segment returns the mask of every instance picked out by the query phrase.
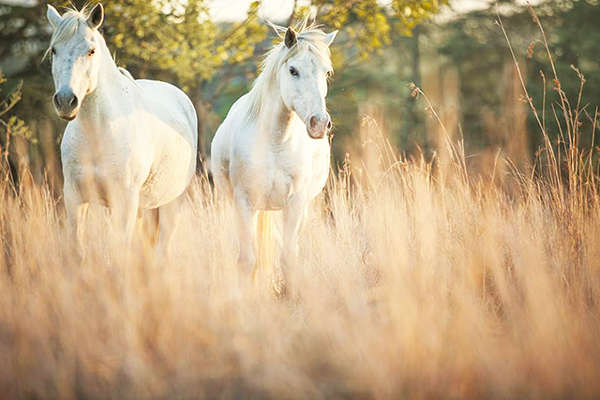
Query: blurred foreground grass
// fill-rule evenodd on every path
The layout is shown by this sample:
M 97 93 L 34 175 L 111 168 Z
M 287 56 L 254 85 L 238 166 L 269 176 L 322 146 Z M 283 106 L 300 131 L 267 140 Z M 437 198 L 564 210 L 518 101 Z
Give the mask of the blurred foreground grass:
M 3 398 L 183 398 L 467 397 L 595 397 L 600 395 L 600 310 L 600 196 L 582 186 L 573 193 L 543 177 L 515 175 L 519 192 L 510 196 L 489 182 L 468 177 L 460 160 L 443 171 L 433 171 L 430 163 L 402 160 L 382 143 L 376 185 L 364 185 L 351 172 L 358 169 L 347 164 L 338 177 L 332 177 L 326 192 L 314 202 L 301 236 L 296 298 L 275 300 L 265 285 L 258 285 L 253 293 L 242 292 L 237 284 L 234 210 L 201 179 L 194 181 L 174 245 L 174 257 L 169 265 L 156 265 L 153 251 L 138 242 L 128 262 L 108 227 L 105 210 L 92 208 L 86 232 L 87 261 L 81 266 L 72 256 L 63 207 L 43 186 L 31 185 L 15 193 L 5 185 L 0 207 L 0 355 L 0 392 Z M 589 186 L 597 185 L 596 175 L 587 175 Z

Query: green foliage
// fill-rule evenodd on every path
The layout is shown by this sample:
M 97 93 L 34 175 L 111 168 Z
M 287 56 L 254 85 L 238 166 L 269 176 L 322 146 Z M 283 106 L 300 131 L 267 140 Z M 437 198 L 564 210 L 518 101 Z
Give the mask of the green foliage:
M 426 21 L 439 12 L 442 6 L 448 4 L 448 0 L 393 0 L 392 6 L 396 20 L 395 26 L 402 35 L 410 36 L 414 28 L 418 25 Z
M 12 89 L 9 95 L 6 99 L 0 101 L 0 127 L 2 130 L 2 134 L 5 138 L 4 149 L 4 153 L 7 154 L 11 136 L 12 137 L 21 137 L 27 140 L 30 140 L 35 143 L 36 141 L 33 137 L 32 132 L 23 121 L 14 115 L 8 116 L 8 114 L 17 104 L 21 99 L 22 82 L 19 82 L 16 88 Z M 6 83 L 7 81 L 0 69 L 0 85 Z
M 411 36 L 414 28 L 421 23 L 439 12 L 442 5 L 447 4 L 449 0 L 393 0 L 391 4 L 383 5 L 379 0 L 363 0 L 358 2 L 343 0 L 314 0 L 310 3 L 317 9 L 317 17 L 318 21 L 337 29 L 343 29 L 348 35 L 350 40 L 358 44 L 360 55 L 364 58 L 368 57 L 370 53 L 377 51 L 391 44 L 392 39 L 396 34 Z M 306 14 L 310 8 L 303 7 L 298 10 L 298 14 Z
M 107 12 L 114 12 L 114 21 L 107 32 L 115 32 L 114 46 L 123 51 L 119 61 L 126 65 L 133 65 L 142 71 L 154 68 L 172 71 L 177 77 L 181 85 L 185 87 L 195 86 L 200 81 L 210 80 L 218 69 L 228 62 L 240 63 L 246 61 L 253 53 L 254 45 L 265 37 L 265 29 L 257 23 L 257 7 L 256 2 L 251 9 L 247 20 L 223 30 L 208 18 L 207 1 L 190 1 L 184 6 L 176 7 L 173 0 L 163 0 L 159 8 L 163 10 L 170 10 L 170 13 L 161 13 L 149 2 L 135 2 L 146 4 L 141 7 L 117 7 L 115 1 L 107 8 Z M 131 36 L 128 32 L 136 33 Z

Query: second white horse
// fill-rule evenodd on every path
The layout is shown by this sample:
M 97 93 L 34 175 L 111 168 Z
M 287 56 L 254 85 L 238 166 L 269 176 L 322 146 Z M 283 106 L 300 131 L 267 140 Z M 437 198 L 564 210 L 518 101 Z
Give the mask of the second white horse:
M 302 26 L 297 34 L 292 28 L 275 27 L 283 36 L 282 42 L 274 47 L 264 61 L 262 71 L 250 92 L 239 99 L 232 107 L 216 134 L 212 144 L 212 169 L 215 181 L 219 189 L 233 199 L 237 213 L 240 246 L 239 263 L 246 276 L 252 272 L 256 262 L 255 252 L 253 246 L 253 219 L 258 211 L 260 219 L 265 211 L 283 210 L 283 238 L 282 265 L 285 278 L 289 287 L 292 266 L 298 254 L 298 236 L 301 223 L 309 202 L 321 192 L 328 178 L 330 163 L 330 147 L 327 133 L 331 128 L 331 120 L 326 108 L 327 80 L 332 71 L 329 47 L 338 32 L 327 34 L 318 28 Z

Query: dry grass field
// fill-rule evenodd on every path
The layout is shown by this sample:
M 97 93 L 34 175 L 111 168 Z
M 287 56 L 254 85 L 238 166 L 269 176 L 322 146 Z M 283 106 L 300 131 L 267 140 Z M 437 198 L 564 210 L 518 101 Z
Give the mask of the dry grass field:
M 87 225 L 86 242 L 88 257 L 82 266 L 72 255 L 63 207 L 45 188 L 33 185 L 15 194 L 6 184 L 0 206 L 0 293 L 0 392 L 3 398 L 324 398 L 336 397 L 383 398 L 502 398 L 597 397 L 600 393 L 600 311 L 600 198 L 597 179 L 580 156 L 571 177 L 555 182 L 551 174 L 511 175 L 518 188 L 512 196 L 488 182 L 467 177 L 459 155 L 446 171 L 433 171 L 430 163 L 402 160 L 382 145 L 380 161 L 383 173 L 369 190 L 359 184 L 348 164 L 314 203 L 301 236 L 296 294 L 279 300 L 272 296 L 264 277 L 249 291 L 238 286 L 233 209 L 200 178 L 192 186 L 170 264 L 156 265 L 153 251 L 138 241 L 128 260 L 111 233 L 104 209 L 93 209 Z
M 510 161 L 498 156 L 496 165 L 509 167 L 502 177 L 482 178 L 470 172 L 461 146 L 447 141 L 448 163 L 402 158 L 382 137 L 370 143 L 377 158 L 370 163 L 348 162 L 330 180 L 325 192 L 313 202 L 300 238 L 300 257 L 295 276 L 295 292 L 280 300 L 269 289 L 269 270 L 265 266 L 250 289 L 238 284 L 236 235 L 233 208 L 201 177 L 192 183 L 170 263 L 158 264 L 153 250 L 138 236 L 130 253 L 114 239 L 105 210 L 92 207 L 86 233 L 87 258 L 82 265 L 73 255 L 63 204 L 44 185 L 22 184 L 16 189 L 5 179 L 0 186 L 0 398 L 184 399 L 199 398 L 594 398 L 600 397 L 600 200 L 597 155 L 578 148 L 580 135 L 594 135 L 598 112 L 587 119 L 579 105 L 564 105 L 562 143 L 550 142 L 543 125 L 539 129 L 546 142 L 536 162 L 523 172 L 511 167 Z

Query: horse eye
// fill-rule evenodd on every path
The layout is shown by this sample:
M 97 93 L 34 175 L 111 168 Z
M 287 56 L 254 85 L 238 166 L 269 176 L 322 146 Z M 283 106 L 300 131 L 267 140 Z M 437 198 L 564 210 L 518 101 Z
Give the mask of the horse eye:
M 326 73 L 326 77 L 329 78 L 332 76 L 332 72 L 331 71 L 327 71 Z
M 94 55 L 95 53 L 95 49 L 93 49 L 89 51 L 88 54 L 90 57 Z
M 299 75 L 298 71 L 293 67 L 290 67 L 289 70 L 290 74 L 295 77 L 298 77 Z
M 56 54 L 56 52 L 55 48 L 52 47 L 50 51 L 51 54 L 54 55 Z

